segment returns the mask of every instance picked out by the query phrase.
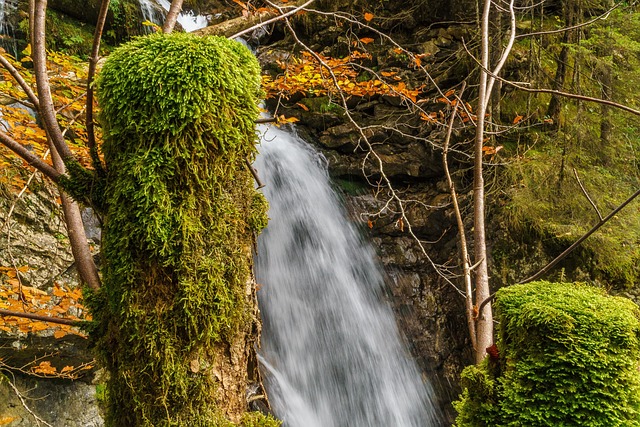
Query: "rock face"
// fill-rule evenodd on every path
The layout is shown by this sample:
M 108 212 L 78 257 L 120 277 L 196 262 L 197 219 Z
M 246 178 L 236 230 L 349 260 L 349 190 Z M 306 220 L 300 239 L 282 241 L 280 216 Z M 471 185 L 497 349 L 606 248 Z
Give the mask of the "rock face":
M 96 396 L 96 386 L 78 381 L 44 380 L 31 377 L 14 376 L 10 378 L 0 379 L 0 422 L 9 427 L 27 427 L 43 425 L 41 420 L 38 424 L 35 415 L 55 427 L 100 427 L 104 424 L 99 412 Z M 18 392 L 28 408 L 28 411 L 19 397 Z M 13 386 L 8 385 L 8 381 L 12 382 Z
M 43 425 L 35 420 L 34 414 L 56 427 L 103 426 L 95 395 L 96 386 L 88 383 L 93 375 L 92 370 L 85 370 L 82 380 L 40 378 L 22 374 L 45 360 L 59 372 L 66 366 L 78 367 L 91 362 L 93 358 L 88 348 L 88 339 L 76 334 L 69 334 L 61 338 L 57 337 L 55 324 L 42 324 L 50 327 L 36 331 L 17 326 L 0 328 L 0 422 L 12 427 Z M 1 188 L 0 207 L 0 265 L 3 269 L 0 280 L 4 289 L 12 289 L 21 283 L 23 295 L 46 295 L 52 291 L 55 282 L 69 290 L 78 286 L 60 207 L 55 201 L 57 190 L 37 176 L 25 192 L 18 197 L 19 188 L 4 184 Z M 78 306 L 65 306 L 66 314 L 80 315 Z M 24 182 L 29 176 L 20 177 L 20 172 L 16 169 L 17 177 L 13 182 Z M 4 308 L 8 297 L 2 292 L 0 307 Z M 29 409 L 25 409 L 19 394 Z M 51 305 L 58 300 L 52 297 Z M 11 274 L 17 270 L 17 277 Z M 27 304 L 33 303 L 28 297 Z

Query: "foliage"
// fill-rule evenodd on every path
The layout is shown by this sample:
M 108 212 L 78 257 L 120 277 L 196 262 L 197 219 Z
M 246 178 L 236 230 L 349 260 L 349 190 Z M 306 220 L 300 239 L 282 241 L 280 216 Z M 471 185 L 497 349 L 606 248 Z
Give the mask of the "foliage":
M 602 290 L 579 284 L 536 282 L 503 288 L 496 295 L 495 306 L 498 323 L 497 347 L 499 351 L 498 359 L 488 358 L 483 365 L 466 368 L 463 374 L 464 392 L 455 406 L 459 413 L 457 427 L 486 425 L 501 426 L 640 426 L 640 312 L 633 302 L 623 298 L 607 296 Z
M 256 195 L 245 161 L 255 155 L 255 123 L 260 80 L 259 67 L 253 55 L 240 43 L 217 37 L 200 38 L 178 33 L 138 38 L 114 51 L 104 66 L 97 82 L 104 133 L 103 151 L 108 171 L 105 197 L 107 209 L 103 233 L 104 287 L 90 298 L 98 328 L 93 332 L 101 358 L 111 373 L 107 389 L 108 424 L 115 425 L 146 426 L 179 425 L 202 426 L 228 425 L 216 407 L 216 348 L 224 348 L 252 327 L 251 302 L 247 300 L 253 234 L 266 224 L 265 200 Z
M 382 72 L 378 78 L 369 78 L 358 70 L 362 68 L 356 65 L 364 60 L 371 59 L 371 55 L 355 50 L 343 58 L 331 58 L 318 54 L 318 56 L 326 66 L 321 65 L 314 56 L 307 52 L 303 52 L 300 58 L 292 57 L 292 60 L 286 63 L 278 60 L 278 64 L 283 72 L 274 78 L 263 76 L 263 85 L 268 98 L 278 95 L 288 98 L 296 94 L 302 94 L 306 96 L 317 97 L 335 94 L 341 91 L 347 96 L 370 97 L 376 95 L 388 95 L 403 96 L 415 101 L 421 89 L 410 89 L 407 85 L 398 75 L 397 71 L 390 71 Z M 388 78 L 396 82 L 392 84 L 384 82 L 380 78 Z M 337 80 L 335 82 L 326 67 L 331 69 Z

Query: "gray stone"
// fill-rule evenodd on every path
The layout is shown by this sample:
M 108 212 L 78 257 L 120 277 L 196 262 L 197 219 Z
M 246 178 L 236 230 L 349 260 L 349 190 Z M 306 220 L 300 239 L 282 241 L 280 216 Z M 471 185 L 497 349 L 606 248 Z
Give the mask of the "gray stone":
M 8 376 L 0 379 L 0 423 L 9 427 L 28 427 L 43 426 L 42 422 L 38 423 L 34 414 L 55 427 L 100 427 L 105 425 L 100 413 L 96 396 L 96 386 L 77 381 L 40 379 L 15 375 L 17 376 Z M 29 410 L 24 407 L 17 392 L 21 395 L 24 402 Z M 15 389 L 9 385 L 9 380 L 14 385 Z

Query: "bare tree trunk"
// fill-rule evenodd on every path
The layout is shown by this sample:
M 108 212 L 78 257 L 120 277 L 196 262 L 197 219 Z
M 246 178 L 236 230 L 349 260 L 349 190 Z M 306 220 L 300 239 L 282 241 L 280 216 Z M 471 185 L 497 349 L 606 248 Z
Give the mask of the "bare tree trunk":
M 55 168 L 61 175 L 65 173 L 64 159 L 73 158 L 73 154 L 65 142 L 63 134 L 57 121 L 55 108 L 52 100 L 47 68 L 47 59 L 45 41 L 45 17 L 47 4 L 47 0 L 35 0 L 32 27 L 32 36 L 33 46 L 32 55 L 37 85 L 37 90 L 39 101 L 39 113 L 43 120 L 50 143 L 50 147 Z M 61 193 L 65 221 L 77 269 L 81 280 L 94 289 L 100 288 L 100 281 L 97 270 L 89 249 L 78 205 L 68 195 Z
M 56 114 L 52 100 L 46 62 L 47 58 L 45 42 L 46 38 L 45 25 L 45 21 L 47 2 L 46 0 L 35 0 L 34 20 L 32 26 L 33 31 L 32 38 L 33 43 L 32 56 L 37 84 L 37 92 L 40 103 L 40 113 L 46 129 L 53 144 L 63 160 L 67 158 L 74 157 L 69 148 L 65 143 L 63 135 L 56 118 Z
M 482 33 L 482 43 L 481 62 L 483 67 L 480 71 L 480 80 L 478 100 L 476 132 L 474 150 L 474 178 L 473 191 L 474 213 L 474 252 L 476 267 L 475 275 L 476 295 L 476 303 L 479 304 L 490 296 L 488 275 L 485 224 L 483 161 L 483 150 L 486 107 L 490 94 L 488 90 L 489 46 L 489 16 L 491 0 L 485 0 L 481 23 Z M 493 343 L 493 328 L 492 309 L 490 304 L 486 304 L 477 315 L 476 326 L 476 344 L 475 359 L 476 363 L 480 363 L 486 355 L 486 349 Z
M 167 14 L 163 27 L 163 33 L 171 33 L 173 30 L 177 21 L 177 19 L 182 8 L 183 0 L 173 0 L 171 4 L 170 8 Z
M 102 0 L 101 6 L 95 30 L 91 55 L 89 59 L 89 65 L 87 81 L 86 110 L 86 115 L 87 143 L 91 156 L 94 168 L 99 172 L 104 171 L 98 153 L 94 129 L 93 103 L 94 95 L 93 86 L 94 76 L 96 71 L 102 34 L 108 11 L 110 0 Z
M 69 196 L 61 191 L 61 198 L 63 211 L 69 239 L 73 256 L 75 261 L 75 266 L 82 281 L 95 290 L 100 287 L 100 281 L 98 271 L 89 248 L 79 207 L 77 203 Z M 58 172 L 65 173 L 65 166 L 60 156 L 54 146 L 50 144 L 51 155 L 54 166 Z

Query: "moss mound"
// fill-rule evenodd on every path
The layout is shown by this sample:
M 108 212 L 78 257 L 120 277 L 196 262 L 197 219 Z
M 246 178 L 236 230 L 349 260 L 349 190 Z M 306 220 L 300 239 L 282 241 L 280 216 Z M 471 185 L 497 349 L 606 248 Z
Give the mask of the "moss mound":
M 468 367 L 463 373 L 463 396 L 455 405 L 459 413 L 457 427 L 490 425 L 499 426 L 640 426 L 640 311 L 631 301 L 617 297 L 609 297 L 599 289 L 581 285 L 541 282 L 502 288 L 496 296 L 495 306 L 498 323 L 498 341 L 499 359 L 488 358 L 483 365 Z
M 231 426 L 220 408 L 221 400 L 216 394 L 224 351 L 251 334 L 253 305 L 250 275 L 252 245 L 255 233 L 266 224 L 265 201 L 255 192 L 252 178 L 244 162 L 255 154 L 254 122 L 258 114 L 260 71 L 254 56 L 240 43 L 217 37 L 200 38 L 186 34 L 156 35 L 139 38 L 117 49 L 107 60 L 97 82 L 104 132 L 104 156 L 108 172 L 105 192 L 106 208 L 102 250 L 105 261 L 103 289 L 91 298 L 97 327 L 93 334 L 100 356 L 111 374 L 107 387 L 108 424 L 119 426 Z

